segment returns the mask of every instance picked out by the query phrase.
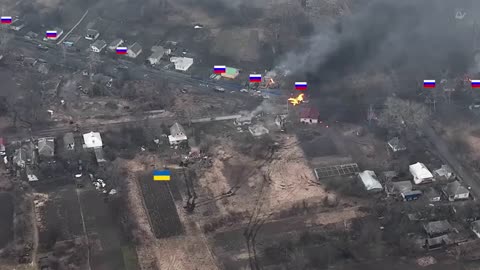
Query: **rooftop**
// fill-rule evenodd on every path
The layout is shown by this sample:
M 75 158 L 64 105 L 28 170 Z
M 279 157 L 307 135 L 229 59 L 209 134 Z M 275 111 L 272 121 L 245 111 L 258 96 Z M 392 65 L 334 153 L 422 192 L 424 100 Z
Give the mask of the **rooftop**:
M 300 117 L 303 118 L 318 119 L 320 114 L 318 110 L 316 108 L 312 108 L 311 107 L 307 108 L 304 108 L 300 113 Z
M 106 46 L 106 42 L 103 40 L 97 40 L 90 46 L 100 49 Z
M 388 141 L 389 148 L 390 147 L 394 152 L 406 150 L 406 146 L 402 143 L 398 137 L 395 137 Z
M 112 41 L 109 45 L 109 47 L 117 47 L 121 45 L 122 43 L 123 45 L 123 40 L 121 39 L 116 39 Z
M 88 29 L 87 31 L 87 35 L 94 35 L 98 33 L 98 31 L 93 29 Z
M 173 124 L 170 129 L 170 134 L 173 136 L 185 136 L 185 132 L 184 128 L 177 122 Z
M 446 185 L 445 190 L 445 191 L 449 196 L 453 196 L 455 195 L 469 193 L 469 190 L 465 187 L 458 181 L 454 181 Z
M 54 151 L 54 139 L 53 137 L 49 137 L 47 138 L 40 138 L 38 141 L 38 150 L 40 155 L 50 157 L 54 156 L 55 152 Z
M 397 182 L 392 182 L 393 191 L 396 192 L 400 193 L 404 193 L 407 192 L 412 191 L 413 186 L 411 182 L 412 181 L 399 181 Z
M 426 224 L 424 226 L 425 231 L 430 235 L 436 235 L 443 234 L 447 233 L 452 230 L 452 226 L 450 224 L 447 220 L 442 220 L 438 221 L 429 222 Z
M 410 171 L 414 177 L 421 179 L 432 178 L 433 178 L 433 176 L 426 166 L 422 163 L 418 162 L 409 166 Z
M 140 52 L 142 49 L 143 48 L 139 45 L 141 44 L 139 44 L 135 42 L 135 43 L 129 46 L 128 49 L 130 51 L 136 54 Z
M 100 133 L 96 132 L 89 132 L 91 133 L 87 133 L 83 134 L 83 137 L 86 149 L 87 148 L 93 148 L 102 147 L 103 145 Z
M 370 170 L 366 170 L 364 171 L 359 173 L 358 175 L 363 183 L 367 191 L 368 190 L 382 189 L 382 185 L 380 183 L 377 179 L 375 172 Z
M 224 72 L 228 75 L 238 75 L 239 71 L 238 69 L 230 67 L 226 67 L 226 72 Z

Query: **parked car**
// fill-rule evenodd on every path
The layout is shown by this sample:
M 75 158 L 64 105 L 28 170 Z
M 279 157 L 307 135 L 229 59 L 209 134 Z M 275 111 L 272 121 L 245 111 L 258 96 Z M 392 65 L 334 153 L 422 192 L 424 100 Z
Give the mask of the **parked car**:
M 37 47 L 37 48 L 41 50 L 47 51 L 50 49 L 48 47 L 42 44 L 38 44 Z
M 214 91 L 221 92 L 225 92 L 225 89 L 221 87 L 217 86 L 215 88 L 214 86 Z

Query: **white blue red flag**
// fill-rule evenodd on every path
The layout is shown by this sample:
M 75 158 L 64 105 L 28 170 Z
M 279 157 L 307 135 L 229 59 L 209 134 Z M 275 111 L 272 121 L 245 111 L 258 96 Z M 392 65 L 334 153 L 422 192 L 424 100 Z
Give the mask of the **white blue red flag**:
M 295 89 L 301 91 L 307 90 L 307 82 L 295 82 Z
M 215 74 L 221 74 L 226 72 L 226 66 L 222 65 L 215 65 L 213 70 Z
M 424 88 L 435 88 L 435 80 L 424 80 Z
M 11 24 L 12 22 L 12 17 L 10 16 L 1 16 L 0 18 L 1 24 Z
M 46 37 L 49 38 L 56 38 L 57 36 L 57 31 L 53 30 L 48 30 L 50 31 L 46 31 Z
M 128 51 L 127 47 L 117 47 L 116 49 L 116 53 L 119 54 L 127 54 L 127 49 Z
M 480 80 L 471 80 L 471 84 L 472 88 L 480 88 Z
M 261 74 L 250 74 L 250 82 L 253 83 L 260 83 L 262 81 L 262 77 Z

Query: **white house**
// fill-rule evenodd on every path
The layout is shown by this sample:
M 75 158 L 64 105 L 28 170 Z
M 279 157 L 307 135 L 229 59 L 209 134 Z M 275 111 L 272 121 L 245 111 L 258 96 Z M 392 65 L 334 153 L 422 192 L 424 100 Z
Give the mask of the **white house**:
M 132 58 L 136 58 L 142 51 L 142 47 L 137 43 L 135 43 L 131 45 L 128 47 L 127 53 L 127 57 L 128 56 Z
M 100 53 L 106 46 L 106 42 L 102 40 L 96 40 L 92 45 L 91 43 L 91 47 L 90 45 L 92 51 L 98 53 Z
M 186 142 L 188 138 L 187 137 L 184 129 L 179 123 L 175 123 L 170 129 L 170 135 L 168 136 L 169 142 L 172 145 L 177 145 L 183 142 Z
M 409 166 L 409 170 L 413 177 L 414 183 L 417 184 L 427 183 L 431 182 L 435 180 L 432 174 L 423 163 L 418 162 Z
M 365 187 L 366 191 L 380 191 L 383 189 L 382 186 L 378 180 L 376 175 L 374 171 L 369 170 L 365 170 L 365 171 L 358 173 L 358 176 L 362 182 Z
M 469 190 L 465 187 L 457 180 L 455 181 L 450 183 L 446 185 L 443 191 L 446 197 L 451 201 L 467 199 L 469 198 Z
M 194 58 L 182 57 L 171 57 L 170 60 L 170 62 L 174 63 L 175 67 L 176 70 L 187 71 L 193 63 Z
M 91 132 L 89 133 L 83 134 L 84 144 L 83 148 L 99 148 L 103 146 L 103 145 L 100 133 L 96 132 Z

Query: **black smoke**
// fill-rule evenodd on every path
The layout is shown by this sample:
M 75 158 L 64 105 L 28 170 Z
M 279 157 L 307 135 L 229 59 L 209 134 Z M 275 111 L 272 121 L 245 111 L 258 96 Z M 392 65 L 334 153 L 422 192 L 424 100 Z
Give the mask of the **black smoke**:
M 480 9 L 475 7 L 469 7 L 466 17 L 462 20 L 455 19 L 455 9 L 462 6 L 461 2 L 449 3 L 431 0 L 407 0 L 401 1 L 391 0 L 371 1 L 352 15 L 346 16 L 336 25 L 328 31 L 323 30 L 318 32 L 303 42 L 303 48 L 294 51 L 286 55 L 279 67 L 289 70 L 295 75 L 307 79 L 310 84 L 322 84 L 341 79 L 347 75 L 358 72 L 370 72 L 394 69 L 400 73 L 416 74 L 420 77 L 434 77 L 442 70 L 449 69 L 453 74 L 465 72 L 471 66 L 473 19 Z

